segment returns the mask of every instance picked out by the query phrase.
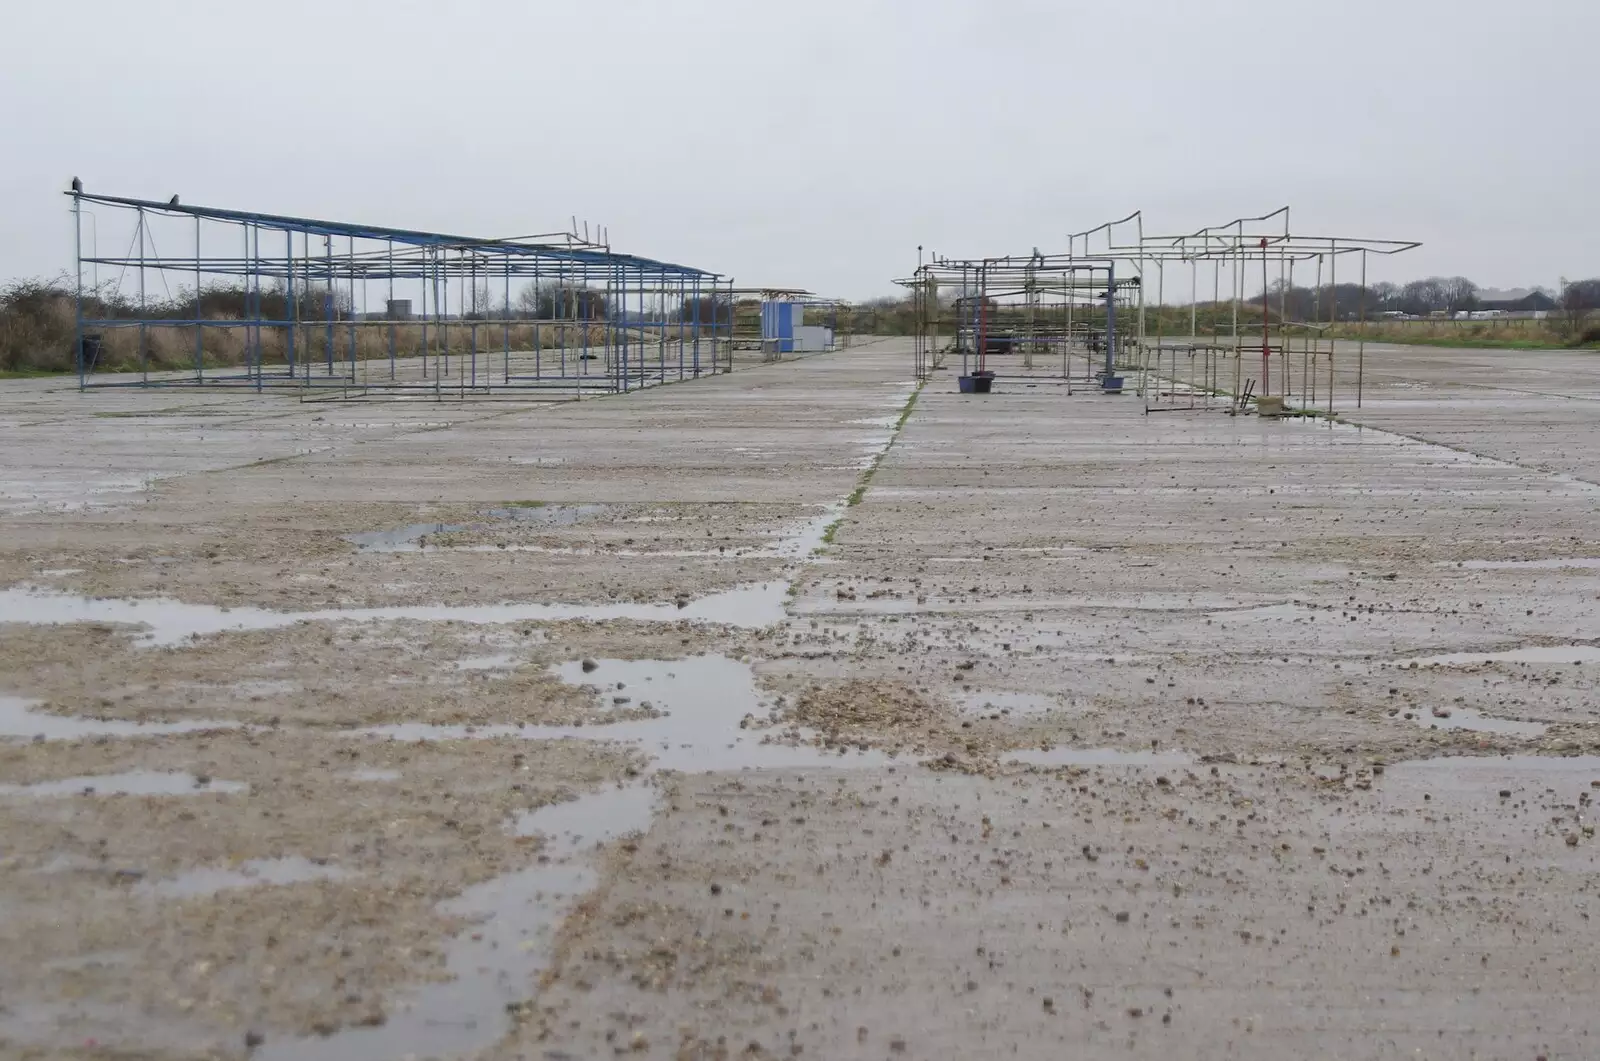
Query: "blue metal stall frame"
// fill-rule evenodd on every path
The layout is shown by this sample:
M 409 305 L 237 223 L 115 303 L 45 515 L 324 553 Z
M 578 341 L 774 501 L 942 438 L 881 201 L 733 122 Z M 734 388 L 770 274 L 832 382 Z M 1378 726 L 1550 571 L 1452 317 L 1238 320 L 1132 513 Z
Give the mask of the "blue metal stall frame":
M 460 397 L 508 394 L 544 401 L 633 390 L 732 370 L 733 304 L 731 280 L 706 270 L 625 254 L 571 232 L 491 239 L 290 216 L 87 193 L 75 182 L 71 196 L 76 260 L 75 359 L 80 388 L 133 387 L 291 388 L 316 397 Z M 158 339 L 193 347 L 180 369 L 171 355 L 153 364 L 152 343 Z M 113 346 L 132 347 L 121 355 L 133 371 L 112 373 L 102 368 Z M 155 244 L 158 226 L 169 241 L 178 226 L 184 251 L 163 255 Z M 82 221 L 86 204 L 95 206 L 94 245 L 85 255 Z M 121 254 L 101 254 L 98 240 L 118 238 L 119 223 L 128 245 Z M 417 317 L 391 316 L 408 291 L 422 308 Z M 85 267 L 117 277 L 85 289 Z M 366 311 L 376 293 L 384 299 L 384 314 Z M 229 347 L 208 361 L 208 341 Z M 208 311 L 207 302 L 227 305 L 227 312 Z M 514 297 L 513 281 L 528 285 Z
M 1005 381 L 1064 384 L 1070 394 L 1075 384 L 1119 394 L 1123 379 L 1117 368 L 1129 345 L 1117 318 L 1132 307 L 1142 288 L 1139 276 L 1118 276 L 1116 258 L 1034 253 L 1029 255 L 955 259 L 935 254 L 900 284 L 911 289 L 916 318 L 914 369 L 918 379 L 925 379 L 943 363 L 942 335 L 961 360 L 961 379 L 986 381 L 972 393 L 988 393 L 992 384 Z M 1021 353 L 1022 365 L 990 358 Z M 952 292 L 947 304 L 940 302 L 944 291 Z

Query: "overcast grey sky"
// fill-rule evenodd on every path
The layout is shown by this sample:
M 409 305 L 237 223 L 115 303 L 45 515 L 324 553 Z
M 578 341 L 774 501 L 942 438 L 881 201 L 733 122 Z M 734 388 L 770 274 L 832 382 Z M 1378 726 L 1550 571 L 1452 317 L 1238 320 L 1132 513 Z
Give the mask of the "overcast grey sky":
M 76 173 L 92 191 L 475 235 L 511 235 L 564 227 L 572 214 L 608 225 L 616 248 L 733 274 L 741 284 L 790 284 L 851 298 L 891 292 L 922 244 L 956 256 L 1064 249 L 1064 234 L 1141 208 L 1153 228 L 1178 232 L 1293 203 L 1297 232 L 1422 239 L 1425 248 L 1374 270 L 1374 280 L 1454 272 L 1502 288 L 1600 274 L 1600 136 L 1593 51 L 1600 38 L 1600 0 L 840 0 L 452 0 L 282 0 L 250 5 L 225 0 L 0 0 L 0 279 L 70 270 L 72 245 L 63 189 Z

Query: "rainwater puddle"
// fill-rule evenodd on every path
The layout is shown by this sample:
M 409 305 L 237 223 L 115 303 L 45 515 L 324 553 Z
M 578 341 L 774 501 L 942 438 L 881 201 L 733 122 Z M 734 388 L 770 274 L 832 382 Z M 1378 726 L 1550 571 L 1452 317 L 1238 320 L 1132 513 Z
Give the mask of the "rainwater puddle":
M 827 506 L 819 515 L 806 519 L 790 530 L 777 532 L 774 543 L 753 548 L 687 549 L 606 548 L 521 544 L 477 544 L 439 547 L 450 551 L 465 552 L 530 552 L 545 555 L 580 556 L 600 556 L 622 558 L 646 557 L 655 559 L 678 558 L 717 560 L 733 557 L 748 559 L 805 559 L 825 544 L 824 538 L 828 528 L 845 510 L 845 503 L 839 502 Z
M 619 681 L 636 702 L 647 701 L 664 715 L 658 718 L 577 726 L 468 726 L 406 723 L 356 730 L 353 734 L 412 741 L 510 736 L 533 740 L 565 739 L 633 743 L 653 757 L 652 769 L 706 771 L 839 765 L 873 765 L 887 761 L 881 754 L 852 752 L 844 756 L 808 745 L 795 746 L 763 742 L 764 730 L 739 728 L 746 715 L 765 716 L 767 703 L 757 688 L 751 666 L 722 656 L 708 655 L 671 661 L 603 659 L 588 673 L 575 660 L 556 667 L 557 675 L 569 683 L 595 687 L 597 698 L 611 695 Z
M 1437 717 L 1428 709 L 1416 711 L 1412 720 L 1416 725 L 1430 729 L 1475 731 L 1507 736 L 1536 737 L 1543 735 L 1548 728 L 1546 724 L 1494 718 L 1468 708 L 1452 708 L 1449 717 Z
M 343 537 L 363 552 L 408 552 L 425 551 L 431 548 L 426 541 L 429 537 L 471 531 L 491 530 L 496 526 L 493 522 L 455 523 L 418 523 L 391 529 L 356 533 Z M 518 505 L 488 509 L 484 513 L 490 520 L 540 526 L 570 526 L 612 511 L 616 506 L 608 504 L 548 504 L 544 505 Z M 496 545 L 468 547 L 473 549 L 494 550 Z
M 767 551 L 767 555 L 784 559 L 803 559 L 824 546 L 828 528 L 842 516 L 847 506 L 844 501 L 828 505 L 821 514 L 804 522 L 798 529 L 787 535 L 774 547 Z
M 392 529 L 356 533 L 344 536 L 344 540 L 350 542 L 363 551 L 383 552 L 402 551 L 418 551 L 424 547 L 420 544 L 427 536 L 456 533 L 470 529 L 470 524 L 420 523 Z
M 987 715 L 997 712 L 1023 716 L 1038 715 L 1061 709 L 1062 703 L 1050 695 L 1010 691 L 969 693 L 964 699 L 962 709 L 964 713 Z
M 1591 781 L 1600 780 L 1600 756 L 1572 756 L 1509 755 L 1505 756 L 1451 756 L 1401 762 L 1387 767 L 1388 780 L 1426 781 L 1430 786 L 1471 791 L 1483 798 L 1494 798 L 1496 789 L 1502 784 L 1519 782 L 1537 786 L 1541 789 L 1558 784 L 1571 784 L 1580 791 L 1589 792 Z
M 284 679 L 252 679 L 234 683 L 230 688 L 237 695 L 260 698 L 292 695 L 300 690 L 300 682 Z
M 518 836 L 544 835 L 548 841 L 540 853 L 553 857 L 567 857 L 630 832 L 645 830 L 649 827 L 659 800 L 656 791 L 647 785 L 640 784 L 613 788 L 565 802 L 550 804 L 519 816 L 514 830 Z
M 204 867 L 186 871 L 170 879 L 152 882 L 142 882 L 134 889 L 135 893 L 164 898 L 193 898 L 209 896 L 225 890 L 264 885 L 285 885 L 318 880 L 341 880 L 351 875 L 338 867 L 318 864 L 299 855 L 274 859 L 261 859 L 245 861 L 234 868 Z
M 225 608 L 160 598 L 133 599 L 91 598 L 36 588 L 14 587 L 0 591 L 0 621 L 44 625 L 97 622 L 147 626 L 142 643 L 155 646 L 174 645 L 193 637 L 238 630 L 276 629 L 302 622 L 452 621 L 473 624 L 502 624 L 525 621 L 626 620 L 649 622 L 697 621 L 757 629 L 784 620 L 788 583 L 776 581 L 748 585 L 694 599 L 683 604 L 622 602 L 599 604 L 514 603 L 458 606 L 435 605 L 332 609 L 303 612 L 277 612 L 254 608 Z
M 378 769 L 365 768 L 352 771 L 345 775 L 349 780 L 360 782 L 389 782 L 401 780 L 402 775 L 401 771 L 390 769 Z
M 1178 752 L 1133 751 L 1105 748 L 1071 748 L 1058 746 L 1050 749 L 1023 749 L 1005 753 L 1005 758 L 1009 761 L 1041 766 L 1134 766 L 1159 767 L 1192 765 L 1194 761 L 1188 754 Z
M 25 996 L 19 992 L 10 996 L 1 1024 L 8 1046 L 37 1045 L 43 1048 L 38 1056 L 55 1054 L 63 1042 L 77 1044 L 116 1044 L 125 1049 L 124 1056 L 188 1056 L 214 1054 L 216 1039 L 214 1029 L 201 1023 L 145 1016 L 126 1005 L 102 1005 L 81 998 L 69 1000 Z M 102 952 L 88 967 L 98 971 L 113 970 L 119 978 L 138 975 L 134 954 Z
M 510 653 L 504 653 L 477 657 L 473 657 L 456 661 L 455 666 L 458 670 L 467 671 L 508 671 L 514 668 L 516 664 L 514 655 Z
M 182 796 L 246 792 L 249 786 L 238 782 L 208 780 L 203 784 L 191 774 L 179 772 L 132 771 L 118 774 L 82 776 L 26 785 L 0 785 L 0 795 L 16 795 L 34 797 L 53 797 L 83 795 L 104 796 L 130 795 L 149 796 Z
M 544 526 L 569 526 L 610 513 L 620 507 L 609 503 L 590 503 L 586 504 L 562 504 L 516 505 L 489 509 L 486 514 L 494 518 Z
M 808 599 L 797 604 L 793 611 L 800 616 L 820 616 L 958 614 L 1109 612 L 1189 614 L 1239 607 L 1236 600 L 1217 594 L 1141 594 L 1119 597 L 1040 598 L 1016 597 L 986 598 L 979 593 L 964 599 L 957 597 L 929 597 L 920 603 L 914 598 L 884 598 L 847 601 Z M 982 561 L 971 561 L 976 567 Z
M 1600 647 L 1585 645 L 1566 645 L 1562 646 L 1532 646 L 1499 652 L 1456 653 L 1394 661 L 1399 667 L 1460 666 L 1502 662 L 1559 665 L 1568 665 L 1600 661 Z
M 507 1007 L 528 997 L 535 977 L 548 963 L 549 938 L 569 908 L 598 881 L 594 870 L 582 865 L 539 865 L 474 886 L 440 907 L 441 912 L 486 923 L 451 940 L 446 949 L 446 974 L 453 978 L 447 982 L 426 985 L 391 1005 L 381 1026 L 348 1028 L 328 1037 L 270 1040 L 252 1054 L 262 1061 L 347 1061 L 358 1059 L 441 1058 L 475 1053 L 503 1037 L 511 1026 Z
M 1592 569 L 1600 569 L 1600 558 L 1557 558 L 1551 559 L 1512 561 L 1471 560 L 1452 563 L 1446 562 L 1440 565 L 1479 570 Z
M 574 859 L 597 845 L 649 827 L 657 796 L 650 786 L 635 785 L 605 790 L 570 801 L 546 806 L 521 816 L 514 825 L 519 836 L 544 835 L 539 863 L 475 886 L 439 907 L 443 914 L 473 919 L 475 926 L 451 940 L 446 948 L 446 965 L 451 981 L 423 986 L 391 1007 L 385 1025 L 346 1029 L 331 1037 L 268 1042 L 255 1056 L 273 1061 L 305 1061 L 456 1056 L 475 1052 L 502 1038 L 511 1027 L 507 1007 L 528 997 L 534 978 L 548 965 L 551 937 L 574 905 L 599 882 L 596 870 Z
M 200 721 L 171 723 L 118 721 L 105 721 L 75 716 L 61 716 L 32 710 L 39 702 L 12 697 L 0 696 L 0 739 L 76 740 L 101 736 L 124 737 L 155 736 L 168 734 L 239 728 L 239 723 L 223 721 Z
M 1208 617 L 1215 620 L 1241 620 L 1253 622 L 1262 622 L 1295 621 L 1313 613 L 1314 609 L 1295 603 L 1280 603 L 1271 605 L 1221 610 L 1209 613 Z

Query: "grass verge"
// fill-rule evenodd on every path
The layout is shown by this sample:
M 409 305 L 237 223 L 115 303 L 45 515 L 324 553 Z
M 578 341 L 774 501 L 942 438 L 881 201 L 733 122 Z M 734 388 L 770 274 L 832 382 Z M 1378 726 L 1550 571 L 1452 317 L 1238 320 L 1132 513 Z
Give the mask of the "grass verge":
M 853 508 L 862 502 L 877 470 L 894 445 L 912 414 L 921 390 L 925 384 L 925 380 L 919 382 L 902 406 L 887 443 L 858 478 L 856 487 L 847 498 L 845 504 L 846 509 Z M 824 545 L 832 545 L 845 518 L 842 514 L 825 528 L 821 539 Z M 820 547 L 814 553 L 821 553 Z

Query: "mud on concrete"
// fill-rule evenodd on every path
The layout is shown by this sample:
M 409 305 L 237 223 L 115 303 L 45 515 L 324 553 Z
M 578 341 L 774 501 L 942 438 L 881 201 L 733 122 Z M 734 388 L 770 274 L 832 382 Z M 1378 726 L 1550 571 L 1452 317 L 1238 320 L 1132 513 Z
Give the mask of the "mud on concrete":
M 1364 403 L 1335 424 L 1141 412 L 1133 399 L 1032 389 L 962 397 L 937 373 L 895 433 L 913 388 L 906 345 L 888 343 L 631 396 L 558 407 L 303 406 L 267 395 L 81 394 L 33 380 L 0 389 L 0 440 L 13 455 L 0 503 L 0 1045 L 31 1057 L 490 1057 L 1395 1056 L 1584 1056 L 1600 1026 L 1561 998 L 1588 977 L 1595 788 L 1600 476 L 1591 468 L 1600 368 L 1572 355 L 1369 348 Z

